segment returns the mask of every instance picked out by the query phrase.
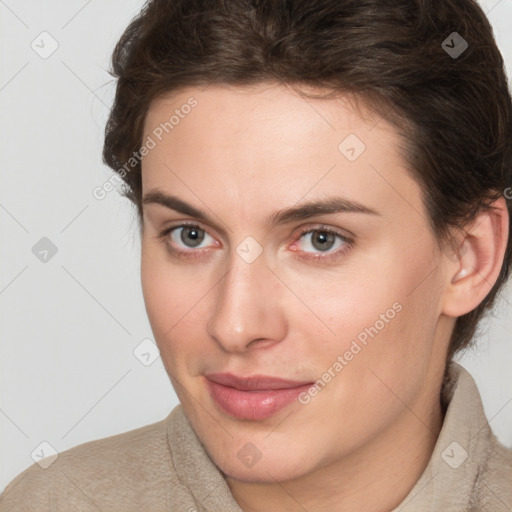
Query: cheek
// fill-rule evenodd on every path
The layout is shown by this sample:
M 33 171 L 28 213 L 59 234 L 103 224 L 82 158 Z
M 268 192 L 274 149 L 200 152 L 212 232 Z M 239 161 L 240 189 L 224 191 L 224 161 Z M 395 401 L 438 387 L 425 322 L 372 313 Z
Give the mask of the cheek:
M 348 271 L 337 275 L 333 274 L 319 286 L 311 280 L 302 280 L 302 287 L 298 288 L 298 295 L 307 298 L 308 308 L 315 313 L 316 318 L 295 310 L 293 324 L 299 339 L 307 332 L 309 343 L 304 349 L 306 359 L 315 362 L 316 371 L 328 381 L 335 380 L 339 383 L 327 386 L 333 390 L 323 394 L 328 395 L 338 389 L 340 402 L 351 402 L 354 397 L 362 397 L 366 391 L 365 401 L 376 402 L 382 399 L 382 392 L 389 394 L 379 377 L 392 389 L 403 390 L 405 396 L 413 392 L 427 371 L 435 350 L 434 337 L 439 316 L 440 290 L 439 272 L 430 272 L 436 265 L 429 256 L 431 247 L 420 246 L 406 258 L 398 251 L 383 252 L 375 263 L 364 265 L 364 272 Z
M 396 289 L 397 301 L 393 302 L 368 293 L 362 307 L 350 307 L 350 300 L 338 302 L 340 308 L 337 324 L 332 324 L 337 336 L 322 337 L 322 348 L 314 350 L 311 342 L 304 356 L 314 363 L 319 381 L 318 392 L 303 398 L 301 411 L 303 422 L 309 431 L 314 431 L 327 439 L 342 452 L 350 446 L 337 437 L 341 431 L 346 439 L 359 443 L 367 442 L 404 412 L 404 404 L 412 408 L 427 380 L 434 349 L 433 339 L 437 308 L 434 289 L 430 297 L 404 293 L 406 286 L 403 291 Z M 365 299 L 365 291 L 357 291 L 351 296 Z M 325 411 L 329 411 L 330 422 L 325 421 Z M 301 329 L 308 329 L 304 322 Z M 391 284 L 398 287 L 396 281 Z
M 361 265 L 362 269 L 354 266 L 323 274 L 300 274 L 286 276 L 287 282 L 293 284 L 294 297 L 290 296 L 287 314 L 291 328 L 296 331 L 292 339 L 309 338 L 311 345 L 315 350 L 315 359 L 327 363 L 328 359 L 343 353 L 349 349 L 354 340 L 358 340 L 362 347 L 370 340 L 390 331 L 390 326 L 398 321 L 402 311 L 406 286 L 403 282 L 402 276 L 376 271 L 370 265 Z
M 141 277 L 144 300 L 147 313 L 154 335 L 165 365 L 178 364 L 185 354 L 182 343 L 186 342 L 187 349 L 186 354 L 190 355 L 194 350 L 195 346 L 194 341 L 198 337 L 193 335 L 194 331 L 206 329 L 200 320 L 205 318 L 203 310 L 206 304 L 209 287 L 204 275 L 188 272 L 178 265 L 172 265 L 168 262 L 164 251 L 160 248 L 147 247 L 143 245 L 141 264 Z

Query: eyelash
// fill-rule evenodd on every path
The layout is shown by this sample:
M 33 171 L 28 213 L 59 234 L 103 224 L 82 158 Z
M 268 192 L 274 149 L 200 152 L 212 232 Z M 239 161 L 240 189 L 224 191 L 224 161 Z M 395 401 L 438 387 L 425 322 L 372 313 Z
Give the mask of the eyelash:
M 333 228 L 323 226 L 306 226 L 299 231 L 295 237 L 298 242 L 305 234 L 317 232 L 332 234 L 338 237 L 344 243 L 343 247 L 331 253 L 308 253 L 303 251 L 299 258 L 306 260 L 327 263 L 339 258 L 352 248 L 354 241 Z M 175 256 L 185 259 L 194 259 L 202 257 L 206 249 L 190 250 L 185 250 L 177 249 L 170 244 L 168 238 L 173 231 L 182 228 L 191 227 L 196 228 L 207 233 L 208 231 L 200 226 L 198 223 L 190 222 L 184 222 L 184 223 L 166 228 L 161 233 L 157 235 L 157 239 L 165 243 L 169 251 Z M 295 252 L 301 252 L 298 250 L 292 250 Z

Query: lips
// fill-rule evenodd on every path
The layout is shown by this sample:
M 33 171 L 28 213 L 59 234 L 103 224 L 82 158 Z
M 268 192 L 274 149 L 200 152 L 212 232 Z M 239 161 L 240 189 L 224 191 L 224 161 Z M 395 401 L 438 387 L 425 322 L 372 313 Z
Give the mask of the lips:
M 206 375 L 206 383 L 211 396 L 216 405 L 225 413 L 238 419 L 253 420 L 263 420 L 277 413 L 292 403 L 303 392 L 308 390 L 315 382 L 309 382 L 288 380 L 269 376 L 259 375 L 247 377 L 241 377 L 230 374 L 224 373 Z

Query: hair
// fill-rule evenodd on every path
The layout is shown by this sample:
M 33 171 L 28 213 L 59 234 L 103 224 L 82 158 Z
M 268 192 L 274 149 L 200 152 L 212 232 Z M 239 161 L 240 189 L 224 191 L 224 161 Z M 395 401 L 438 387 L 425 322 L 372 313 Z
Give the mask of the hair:
M 403 139 L 409 171 L 421 187 L 431 229 L 438 240 L 444 240 L 453 228 L 462 228 L 495 201 L 512 182 L 512 106 L 503 60 L 495 42 L 491 26 L 478 4 L 470 0 L 150 0 L 131 22 L 113 51 L 111 73 L 117 80 L 116 95 L 106 128 L 103 159 L 124 180 L 124 193 L 138 207 L 139 221 L 142 217 L 141 158 L 130 160 L 141 148 L 145 117 L 151 102 L 160 95 L 190 87 L 212 84 L 249 85 L 269 82 L 314 88 L 357 97 L 374 112 L 392 124 Z M 447 355 L 447 361 L 460 349 L 470 346 L 481 317 L 492 305 L 510 270 L 512 248 L 510 236 L 498 280 L 479 306 L 456 320 Z M 459 55 L 448 53 L 455 46 L 453 32 L 467 41 L 467 48 Z

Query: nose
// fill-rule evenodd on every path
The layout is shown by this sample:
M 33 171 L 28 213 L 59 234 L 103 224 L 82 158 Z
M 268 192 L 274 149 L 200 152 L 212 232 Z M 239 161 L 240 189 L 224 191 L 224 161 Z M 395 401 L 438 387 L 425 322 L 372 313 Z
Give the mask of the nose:
M 280 282 L 266 265 L 263 255 L 249 264 L 235 253 L 231 259 L 229 271 L 216 287 L 215 304 L 207 325 L 207 331 L 211 338 L 227 352 L 240 353 L 257 348 L 269 347 L 280 342 L 285 338 L 287 330 L 287 323 L 281 297 Z

